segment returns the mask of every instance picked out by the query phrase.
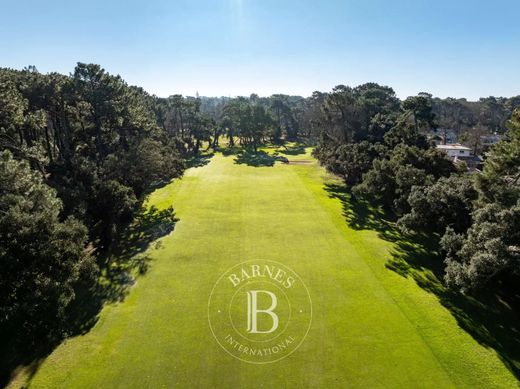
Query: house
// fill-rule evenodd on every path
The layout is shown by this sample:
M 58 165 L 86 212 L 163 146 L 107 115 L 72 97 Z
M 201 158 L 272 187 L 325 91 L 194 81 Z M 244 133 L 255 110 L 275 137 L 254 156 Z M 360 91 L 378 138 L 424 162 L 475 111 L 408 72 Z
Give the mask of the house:
M 482 166 L 483 161 L 480 156 L 472 155 L 472 149 L 457 143 L 455 144 L 437 145 L 436 148 L 441 151 L 445 152 L 455 165 L 461 164 L 462 163 L 466 164 L 469 171 L 473 171 L 480 170 Z
M 441 151 L 445 152 L 449 157 L 467 157 L 471 156 L 471 149 L 467 147 L 457 143 L 453 144 L 444 144 L 446 145 L 440 144 L 436 145 L 436 148 Z

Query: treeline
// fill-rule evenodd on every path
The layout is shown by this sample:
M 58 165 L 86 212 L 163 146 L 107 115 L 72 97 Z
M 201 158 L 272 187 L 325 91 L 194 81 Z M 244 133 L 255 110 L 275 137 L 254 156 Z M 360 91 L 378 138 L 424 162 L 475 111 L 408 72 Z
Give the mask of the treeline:
M 423 232 L 440 237 L 440 247 L 445 257 L 445 281 L 452 287 L 466 291 L 481 287 L 504 276 L 520 274 L 520 110 L 513 111 L 512 118 L 503 124 L 508 128 L 507 137 L 488 152 L 482 173 L 472 174 L 463 169 L 457 170 L 451 162 L 429 142 L 424 134 L 435 129 L 439 119 L 434 110 L 434 102 L 429 94 L 421 94 L 399 102 L 392 89 L 374 84 L 366 84 L 354 88 L 339 86 L 326 95 L 321 110 L 322 131 L 314 154 L 328 170 L 342 177 L 355 198 L 367 200 L 384 208 L 388 214 L 395 215 L 403 232 L 411 234 Z
M 295 139 L 314 141 L 319 135 L 322 126 L 330 124 L 323 117 L 323 111 L 325 100 L 328 96 L 338 94 L 333 91 L 329 93 L 316 91 L 309 97 L 292 96 L 280 94 L 264 97 L 253 94 L 248 97 L 231 98 L 227 97 L 200 97 L 200 111 L 211 119 L 220 129 L 220 135 L 230 136 L 227 132 L 230 117 L 226 113 L 226 107 L 235 105 L 235 112 L 239 111 L 236 107 L 242 105 L 260 106 L 264 108 L 270 117 L 271 121 L 264 135 L 265 141 Z M 435 119 L 432 123 L 430 130 L 442 137 L 446 136 L 445 130 L 452 130 L 460 141 L 464 141 L 477 150 L 481 149 L 481 136 L 492 134 L 505 134 L 507 130 L 507 122 L 515 108 L 520 107 L 520 96 L 508 98 L 490 96 L 476 101 L 471 101 L 451 98 L 441 99 L 425 92 L 418 95 L 428 101 Z M 366 84 L 363 88 L 370 88 L 371 84 Z M 400 103 L 394 94 L 394 100 Z M 338 85 L 337 89 L 346 88 Z M 235 128 L 235 135 L 240 134 Z M 237 127 L 237 119 L 234 126 Z
M 112 265 L 103 261 L 113 243 L 139 210 L 147 190 L 152 186 L 180 176 L 184 169 L 183 154 L 189 153 L 191 141 L 179 134 L 165 131 L 161 116 L 162 102 L 139 88 L 127 85 L 119 76 L 110 75 L 97 65 L 79 63 L 71 75 L 41 74 L 33 67 L 22 70 L 0 69 L 0 252 L 0 327 L 13 326 L 17 332 L 42 336 L 58 332 L 80 287 L 83 293 L 96 287 L 100 269 Z M 181 129 L 189 128 L 195 138 L 199 127 L 191 116 Z
M 520 96 L 516 96 L 509 98 L 491 96 L 474 101 L 469 101 L 463 98 L 459 99 L 449 98 L 444 99 L 434 98 L 428 94 L 422 94 L 431 100 L 433 111 L 437 118 L 439 127 L 444 128 L 453 129 L 459 135 L 466 133 L 471 134 L 472 130 L 485 131 L 490 133 L 503 134 L 507 131 L 507 123 L 513 112 L 516 108 L 520 107 Z
M 241 146 L 255 148 L 264 143 L 282 144 L 287 141 L 301 140 L 312 144 L 318 139 L 323 128 L 332 125 L 329 113 L 339 109 L 340 105 L 348 103 L 341 98 L 352 98 L 341 94 L 341 89 L 350 89 L 344 86 L 339 86 L 329 93 L 315 91 L 310 97 L 291 96 L 279 93 L 265 98 L 252 93 L 249 97 L 185 97 L 177 95 L 162 99 L 157 98 L 156 112 L 160 124 L 169 135 L 175 134 L 180 141 L 179 145 L 186 155 L 197 154 L 204 143 L 210 148 L 218 148 L 220 139 L 225 138 L 232 147 L 237 139 Z M 481 148 L 481 136 L 491 134 L 504 134 L 507 130 L 506 124 L 514 109 L 520 106 L 520 96 L 509 98 L 487 97 L 475 102 L 454 98 L 440 99 L 426 93 L 421 93 L 414 99 L 420 99 L 427 103 L 430 110 L 431 119 L 427 126 L 417 122 L 417 131 L 435 133 L 442 137 L 446 135 L 445 130 L 452 130 L 461 141 L 469 142 L 477 151 Z M 359 93 L 365 93 L 362 97 L 368 111 L 363 114 L 368 117 L 354 119 L 366 122 L 351 124 L 367 128 L 372 114 L 378 110 L 377 96 L 370 95 L 381 86 L 369 83 L 357 88 Z M 373 132 L 386 131 L 385 123 L 373 124 L 367 139 L 379 135 Z M 395 114 L 401 103 L 391 90 L 392 98 L 387 104 L 394 104 L 390 108 Z M 347 120 L 350 113 L 338 111 L 340 116 L 334 120 Z M 356 139 L 360 140 L 364 135 L 358 133 Z M 384 120 L 380 114 L 377 120 Z
M 240 146 L 249 147 L 256 149 L 260 144 L 271 143 L 280 145 L 288 141 L 303 141 L 314 142 L 319 132 L 318 118 L 323 97 L 322 93 L 316 92 L 309 98 L 277 94 L 267 97 L 260 97 L 254 93 L 247 97 L 242 96 L 233 98 L 223 97 L 202 97 L 198 99 L 201 103 L 201 112 L 209 118 L 215 126 L 215 132 L 208 138 L 211 146 L 218 146 L 220 137 L 226 138 L 229 145 L 234 147 L 237 139 Z

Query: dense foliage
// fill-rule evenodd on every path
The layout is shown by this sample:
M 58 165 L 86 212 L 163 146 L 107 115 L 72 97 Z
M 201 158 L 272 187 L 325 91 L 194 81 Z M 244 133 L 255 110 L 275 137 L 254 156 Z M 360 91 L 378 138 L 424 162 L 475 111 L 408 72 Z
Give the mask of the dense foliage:
M 40 331 L 52 322 L 57 327 L 68 305 L 74 300 L 76 282 L 81 279 L 87 287 L 95 285 L 96 262 L 101 265 L 101 259 L 110 248 L 120 232 L 129 224 L 140 207 L 146 192 L 151 186 L 181 176 L 184 166 L 177 138 L 162 129 L 156 113 L 159 102 L 139 88 L 127 85 L 119 76 L 110 75 L 97 65 L 79 63 L 71 75 L 41 74 L 33 67 L 20 71 L 0 68 L 0 144 L 3 149 L 0 176 L 1 207 L 0 291 L 0 325 L 16 322 L 28 330 L 38 327 Z
M 508 98 L 496 97 L 491 96 L 486 98 L 481 98 L 479 101 L 473 102 L 462 99 L 446 98 L 448 99 L 432 98 L 432 102 L 433 112 L 436 116 L 438 123 L 441 128 L 450 128 L 462 134 L 475 128 L 485 130 L 491 133 L 503 133 L 507 132 L 507 122 L 516 108 L 520 107 L 520 96 Z
M 87 238 L 87 228 L 73 216 L 60 221 L 62 203 L 56 196 L 56 191 L 44 183 L 41 173 L 31 169 L 26 161 L 16 161 L 8 150 L 0 153 L 0 317 L 2 322 L 20 322 L 28 331 L 36 329 L 43 331 L 55 322 L 63 319 L 66 308 L 74 298 L 74 287 L 81 277 L 84 281 L 93 282 L 97 268 L 93 259 L 85 249 Z
M 447 226 L 458 232 L 462 232 L 467 230 L 471 224 L 471 215 L 474 203 L 478 196 L 477 190 L 475 189 L 473 177 L 467 174 L 453 174 L 448 177 L 442 177 L 431 185 L 423 186 L 414 186 L 407 200 L 410 206 L 411 211 L 403 216 L 399 221 L 400 225 L 410 232 L 417 230 L 441 234 L 445 232 Z
M 251 146 L 256 152 L 257 148 L 272 131 L 274 124 L 273 118 L 265 107 L 258 103 L 249 101 L 244 98 L 238 98 L 230 101 L 223 109 L 223 120 L 226 126 L 231 145 L 234 144 L 233 136 L 238 136 L 240 140 L 241 145 L 246 146 Z
M 374 84 L 366 84 L 355 88 L 340 86 L 333 89 L 332 93 L 326 96 L 323 108 L 323 128 L 320 141 L 314 153 L 327 168 L 334 173 L 343 176 L 347 184 L 355 185 L 353 192 L 357 195 L 379 201 L 388 209 L 397 214 L 402 214 L 408 210 L 407 198 L 414 185 L 425 185 L 442 176 L 448 176 L 455 169 L 449 161 L 429 144 L 420 130 L 434 126 L 432 108 L 425 96 L 411 97 L 400 104 L 392 89 Z
M 473 210 L 473 221 L 468 230 L 458 233 L 450 227 L 443 238 L 442 243 L 448 254 L 446 261 L 447 265 L 446 279 L 450 284 L 463 288 L 469 288 L 481 285 L 493 278 L 499 277 L 506 273 L 520 276 L 520 110 L 516 110 L 508 124 L 510 129 L 508 139 L 496 145 L 490 152 L 482 173 L 477 176 L 477 188 L 479 195 L 479 199 Z
M 319 142 L 314 152 L 316 156 L 327 169 L 343 178 L 353 194 L 381 205 L 391 214 L 399 218 L 398 224 L 405 233 L 423 232 L 440 236 L 440 248 L 445 254 L 445 279 L 448 285 L 463 290 L 469 290 L 486 285 L 490 280 L 500 278 L 504 273 L 520 275 L 520 237 L 519 233 L 520 181 L 520 110 L 513 111 L 511 120 L 507 122 L 504 118 L 518 103 L 518 99 L 482 99 L 475 104 L 451 99 L 440 100 L 423 93 L 399 102 L 391 89 L 374 84 L 366 84 L 355 88 L 339 86 L 324 97 L 320 119 L 322 126 Z M 440 124 L 452 126 L 461 132 L 465 126 L 480 125 L 496 132 L 505 132 L 504 125 L 508 127 L 507 137 L 488 153 L 483 172 L 473 175 L 455 166 L 427 140 L 426 134 L 434 133 Z

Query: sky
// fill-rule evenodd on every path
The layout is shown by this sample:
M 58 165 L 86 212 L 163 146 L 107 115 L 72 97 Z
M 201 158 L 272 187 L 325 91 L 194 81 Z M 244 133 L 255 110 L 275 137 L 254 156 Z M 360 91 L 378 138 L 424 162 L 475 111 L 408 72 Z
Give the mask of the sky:
M 279 93 L 307 96 L 316 90 L 328 91 L 338 84 L 354 86 L 367 82 L 375 82 L 392 87 L 401 99 L 425 91 L 439 97 L 465 97 L 471 100 L 490 95 L 507 97 L 520 94 L 520 0 L 514 0 L 176 0 L 90 0 L 86 1 L 26 0 L 0 0 L 0 67 L 21 68 L 34 64 L 40 72 L 72 73 L 76 62 L 97 62 L 110 73 L 119 74 L 130 84 L 141 86 L 150 93 L 163 97 L 174 94 L 216 96 L 234 96 L 255 93 L 264 96 Z

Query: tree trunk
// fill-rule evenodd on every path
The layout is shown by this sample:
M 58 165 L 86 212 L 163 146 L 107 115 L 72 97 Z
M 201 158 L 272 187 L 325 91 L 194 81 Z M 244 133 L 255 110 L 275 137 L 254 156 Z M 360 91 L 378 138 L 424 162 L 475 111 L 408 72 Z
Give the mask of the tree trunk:
M 219 133 L 218 128 L 215 128 L 214 133 L 214 138 L 212 147 L 215 148 L 219 146 Z
M 200 147 L 200 139 L 198 138 L 197 137 L 196 142 L 194 148 L 194 155 L 197 156 L 198 156 Z
M 234 147 L 235 145 L 234 139 L 233 132 L 232 130 L 229 130 L 229 145 L 230 147 Z
M 48 126 L 46 126 L 44 127 L 45 131 L 45 136 L 47 153 L 49 158 L 50 163 L 53 163 L 53 155 L 51 147 L 49 135 L 49 131 Z

